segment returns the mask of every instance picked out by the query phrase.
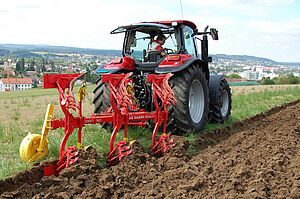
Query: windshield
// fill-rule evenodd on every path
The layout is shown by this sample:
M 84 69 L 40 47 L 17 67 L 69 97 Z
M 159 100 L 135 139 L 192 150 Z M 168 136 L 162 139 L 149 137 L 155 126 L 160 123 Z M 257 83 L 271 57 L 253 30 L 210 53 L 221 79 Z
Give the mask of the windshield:
M 140 61 L 144 61 L 144 56 L 149 52 L 149 48 L 152 42 L 156 39 L 157 36 L 151 35 L 150 34 L 138 31 L 134 31 L 129 34 L 128 42 L 127 43 L 126 54 L 130 55 L 131 56 L 135 59 Z M 165 44 L 162 46 L 163 48 L 172 49 L 165 52 L 169 54 L 177 52 L 179 50 L 178 47 L 176 38 L 174 33 L 165 33 L 167 34 L 162 34 L 166 37 Z

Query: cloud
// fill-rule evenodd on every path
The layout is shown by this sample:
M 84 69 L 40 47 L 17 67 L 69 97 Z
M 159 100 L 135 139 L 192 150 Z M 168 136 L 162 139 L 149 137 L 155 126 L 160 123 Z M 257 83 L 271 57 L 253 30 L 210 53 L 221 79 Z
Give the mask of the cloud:
M 223 6 L 238 6 L 243 5 L 247 6 L 252 5 L 252 6 L 271 5 L 277 6 L 278 5 L 286 5 L 291 4 L 295 1 L 293 0 L 250 0 L 252 1 L 246 0 L 209 0 L 211 1 L 205 0 L 190 0 L 186 1 L 182 0 L 183 3 L 189 2 L 197 5 L 206 6 L 222 7 Z
M 221 0 L 223 1 L 217 0 L 209 0 L 211 1 L 203 0 L 190 0 L 187 2 L 194 4 L 203 6 L 207 7 L 205 6 L 217 6 L 232 5 L 236 4 L 236 0 Z M 186 3 L 187 1 L 182 0 L 182 3 Z
M 264 17 L 271 16 L 272 14 L 272 9 L 279 6 L 283 6 L 292 4 L 295 0 L 250 0 L 252 1 L 246 0 L 209 0 L 211 1 L 205 0 L 191 0 L 187 1 L 187 0 L 185 2 L 186 4 L 190 4 L 194 6 L 199 6 L 199 9 L 205 9 L 209 8 L 211 10 L 217 10 L 222 13 L 228 13 L 226 14 L 242 17 L 240 16 L 253 17 Z M 182 6 L 185 7 L 185 5 Z
M 110 31 L 121 25 L 126 25 L 137 22 L 181 19 L 180 1 L 164 0 L 141 1 L 139 0 L 84 0 L 13 0 L 5 1 L 1 1 L 0 18 L 6 20 L 0 20 L 0 26 L 4 31 L 0 31 L 0 37 L 2 42 L 9 43 L 20 43 L 35 44 L 44 43 L 52 45 L 59 45 L 106 49 L 121 49 L 123 42 L 123 34 L 111 35 Z M 293 18 L 285 20 L 289 16 L 293 14 L 284 16 L 277 12 L 282 8 L 288 10 L 292 6 L 286 6 L 295 2 L 291 0 L 203 0 L 181 0 L 183 8 L 184 19 L 193 21 L 197 26 L 200 31 L 207 25 L 218 29 L 220 40 L 209 42 L 210 53 L 245 54 L 269 57 L 273 58 L 279 55 L 280 50 L 284 46 L 288 46 L 295 49 L 279 57 L 297 57 L 295 54 L 300 51 L 298 34 L 300 30 L 300 18 L 298 14 Z
M 19 5 L 15 7 L 19 8 L 24 9 L 22 8 L 29 9 L 33 9 L 40 8 L 40 6 L 38 5 Z
M 15 43 L 17 42 L 22 43 L 47 43 L 57 45 L 64 45 L 84 47 L 112 49 L 121 49 L 123 42 L 123 35 L 109 35 L 110 31 L 121 25 L 125 25 L 143 21 L 149 21 L 173 19 L 179 15 L 174 14 L 174 10 L 166 6 L 162 6 L 158 11 L 159 14 L 154 14 L 160 1 L 144 2 L 143 4 L 133 1 L 116 1 L 92 0 L 83 1 L 79 0 L 52 0 L 50 1 L 39 1 L 36 5 L 40 8 L 31 10 L 21 7 L 25 4 L 10 4 L 10 10 L 11 14 L 5 18 L 10 18 L 5 22 L 0 22 L 7 25 L 12 24 L 8 30 L 4 33 L 0 33 L 0 38 L 8 38 Z M 36 2 L 31 2 L 27 1 L 28 5 L 35 5 Z
M 300 25 L 300 17 L 296 18 L 291 19 L 291 22 L 294 23 L 299 23 Z
M 300 18 L 296 19 L 291 19 L 288 21 L 279 22 L 275 21 L 268 21 L 258 20 L 250 21 L 249 23 L 249 27 L 257 30 L 263 33 L 274 34 L 284 33 L 285 34 L 300 34 Z
M 257 3 L 261 3 L 269 5 L 286 5 L 294 3 L 294 0 L 256 0 L 251 2 Z

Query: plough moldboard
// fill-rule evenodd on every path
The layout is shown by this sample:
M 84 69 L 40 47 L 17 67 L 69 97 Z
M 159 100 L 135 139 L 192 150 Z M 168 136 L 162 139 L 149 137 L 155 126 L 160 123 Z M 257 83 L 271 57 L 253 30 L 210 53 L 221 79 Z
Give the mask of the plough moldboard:
M 137 103 L 135 103 L 134 91 L 132 86 L 133 82 L 131 77 L 133 73 L 123 74 L 102 74 L 102 81 L 109 84 L 111 95 L 111 107 L 101 114 L 91 114 L 89 118 L 82 115 L 82 101 L 86 93 L 86 86 L 84 81 L 79 89 L 77 102 L 72 92 L 75 81 L 79 78 L 85 74 L 83 73 L 76 74 L 44 74 L 44 89 L 57 88 L 60 96 L 60 106 L 65 116 L 60 119 L 55 119 L 53 115 L 54 106 L 49 103 L 42 131 L 42 135 L 34 134 L 30 134 L 24 138 L 20 147 L 20 155 L 23 160 L 31 162 L 41 159 L 47 154 L 48 146 L 48 140 L 46 139 L 49 129 L 54 130 L 58 128 L 64 128 L 64 136 L 61 142 L 59 161 L 54 165 L 44 167 L 44 176 L 58 175 L 60 171 L 78 160 L 78 154 L 80 149 L 82 149 L 82 130 L 85 125 L 89 124 L 104 123 L 110 122 L 114 125 L 110 140 L 108 162 L 110 164 L 117 161 L 122 161 L 124 157 L 132 154 L 131 143 L 127 136 L 128 125 L 136 125 L 141 127 L 145 126 L 147 120 L 154 120 L 155 124 L 152 136 L 152 154 L 156 154 L 161 152 L 165 153 L 167 150 L 175 145 L 169 134 L 166 134 L 166 125 L 168 118 L 167 107 L 176 103 L 173 92 L 168 84 L 168 80 L 173 74 L 148 74 L 146 78 L 148 83 L 152 83 L 154 111 L 148 112 L 143 109 L 139 109 Z M 69 136 L 78 128 L 78 141 L 77 146 L 68 147 L 66 144 Z M 123 140 L 115 142 L 115 137 L 123 126 L 124 134 Z M 163 125 L 163 132 L 159 137 L 158 130 L 161 125 Z M 77 117 L 74 116 L 73 112 L 79 113 Z

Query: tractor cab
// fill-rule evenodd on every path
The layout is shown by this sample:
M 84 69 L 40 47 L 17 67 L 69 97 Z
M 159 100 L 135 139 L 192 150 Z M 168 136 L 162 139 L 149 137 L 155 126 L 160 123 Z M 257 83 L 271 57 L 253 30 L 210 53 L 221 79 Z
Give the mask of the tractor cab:
M 153 23 L 141 23 L 133 25 L 126 27 L 125 40 L 123 50 L 123 56 L 128 57 L 132 57 L 138 65 L 142 64 L 153 63 L 152 64 L 157 62 L 157 65 L 163 61 L 164 56 L 162 56 L 160 52 L 154 49 L 152 51 L 151 47 L 152 43 L 156 41 L 157 37 L 160 35 L 164 35 L 166 38 L 165 43 L 162 47 L 166 54 L 177 54 L 180 49 L 180 39 L 178 30 L 174 27 L 166 25 Z M 121 29 L 119 28 L 112 32 L 113 33 Z
M 117 59 L 123 62 L 125 57 L 128 61 L 128 58 L 132 59 L 132 66 L 126 65 L 119 66 L 126 69 L 152 72 L 158 67 L 162 64 L 169 64 L 165 63 L 171 55 L 191 55 L 187 57 L 197 57 L 198 52 L 197 49 L 195 39 L 193 35 L 197 29 L 196 28 L 195 24 L 189 21 L 162 21 L 160 22 L 144 22 L 125 26 L 121 26 L 110 32 L 112 34 L 125 33 L 125 37 L 122 52 L 123 60 Z M 166 38 L 164 45 L 162 45 L 164 53 L 164 57 L 160 51 L 150 49 L 151 44 L 156 40 L 159 35 L 164 35 Z M 113 67 L 116 62 L 111 62 L 113 63 L 108 64 L 109 68 Z
M 95 72 L 98 73 L 120 73 L 128 71 L 136 71 L 160 73 L 171 73 L 180 71 L 187 67 L 192 63 L 197 62 L 205 68 L 205 71 L 208 71 L 208 62 L 211 62 L 211 57 L 208 56 L 208 45 L 207 34 L 213 35 L 213 39 L 218 39 L 218 37 L 216 29 L 210 29 L 210 32 L 206 32 L 208 27 L 205 28 L 204 32 L 198 32 L 196 26 L 193 22 L 185 20 L 179 20 L 175 21 L 144 22 L 125 26 L 121 26 L 111 31 L 111 34 L 125 33 L 125 37 L 122 52 L 122 58 L 116 58 L 110 63 L 98 68 Z M 163 35 L 166 39 L 164 44 L 162 47 L 163 49 L 159 51 L 151 49 L 151 47 L 159 35 Z M 202 35 L 201 44 L 201 53 L 198 51 L 196 43 L 197 35 Z

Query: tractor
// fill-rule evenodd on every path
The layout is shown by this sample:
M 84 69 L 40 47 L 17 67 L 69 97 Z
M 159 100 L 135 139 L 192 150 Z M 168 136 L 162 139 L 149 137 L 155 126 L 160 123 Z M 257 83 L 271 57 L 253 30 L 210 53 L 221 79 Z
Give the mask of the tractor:
M 153 155 L 164 155 L 171 148 L 175 146 L 174 139 L 169 136 L 173 134 L 181 134 L 193 131 L 200 132 L 209 118 L 213 122 L 223 122 L 229 117 L 231 109 L 231 95 L 229 86 L 223 75 L 210 75 L 208 65 L 213 60 L 208 55 L 208 40 L 207 35 L 211 35 L 213 39 L 218 40 L 217 30 L 212 28 L 207 32 L 208 26 L 202 32 L 198 32 L 194 23 L 184 20 L 172 21 L 146 22 L 119 27 L 111 32 L 112 34 L 125 33 L 124 43 L 121 58 L 116 58 L 111 62 L 101 67 L 97 68 L 95 72 L 100 75 L 95 89 L 93 102 L 95 106 L 94 113 L 87 117 L 82 114 L 82 102 L 86 94 L 86 84 L 83 80 L 76 99 L 73 90 L 75 82 L 86 73 L 68 74 L 44 74 L 43 89 L 57 88 L 59 95 L 59 104 L 64 115 L 64 118 L 55 118 L 54 113 L 54 104 L 49 104 L 46 113 L 41 135 L 29 133 L 23 140 L 20 146 L 20 156 L 23 161 L 31 162 L 39 160 L 48 154 L 48 141 L 46 137 L 50 130 L 64 128 L 64 135 L 60 146 L 59 161 L 44 167 L 44 176 L 58 175 L 61 171 L 77 161 L 79 152 L 86 149 L 82 144 L 82 131 L 84 126 L 92 124 L 101 124 L 105 126 L 111 126 L 112 130 L 109 144 L 108 165 L 115 165 L 133 152 L 132 147 L 134 141 L 128 138 L 127 132 L 130 125 L 143 127 L 150 123 L 154 124 L 151 149 Z M 154 50 L 150 51 L 149 47 L 158 35 L 164 35 L 166 39 L 164 53 Z M 73 131 L 78 134 L 77 146 L 68 146 L 67 142 Z M 200 59 L 195 39 L 201 40 L 201 57 Z M 116 135 L 123 128 L 123 140 L 116 139 Z
M 178 20 L 176 21 L 166 21 L 146 22 L 123 26 L 121 26 L 112 31 L 111 34 L 125 33 L 121 58 L 116 58 L 109 63 L 98 68 L 95 72 L 99 74 L 107 73 L 114 74 L 127 73 L 132 72 L 135 100 L 139 107 L 148 111 L 152 111 L 154 107 L 153 104 L 151 86 L 145 82 L 146 74 L 166 74 L 170 73 L 174 75 L 169 79 L 169 83 L 176 99 L 177 103 L 168 108 L 168 118 L 167 129 L 174 134 L 181 134 L 189 132 L 193 130 L 197 132 L 201 131 L 207 121 L 223 123 L 231 115 L 231 94 L 229 86 L 224 75 L 210 75 L 208 63 L 212 61 L 212 57 L 208 56 L 208 39 L 207 35 L 211 35 L 213 40 L 218 40 L 218 33 L 216 29 L 212 28 L 207 32 L 208 26 L 200 33 L 193 22 L 185 20 Z M 110 90 L 108 84 L 103 82 L 100 75 L 97 81 L 97 86 L 94 92 L 94 97 L 93 101 L 95 108 L 94 113 L 102 113 L 110 107 Z M 149 51 L 149 47 L 158 35 L 163 34 L 166 38 L 164 49 L 166 56 L 161 56 L 161 51 Z M 201 52 L 197 47 L 197 40 L 201 41 Z M 202 39 L 197 37 L 202 35 Z

